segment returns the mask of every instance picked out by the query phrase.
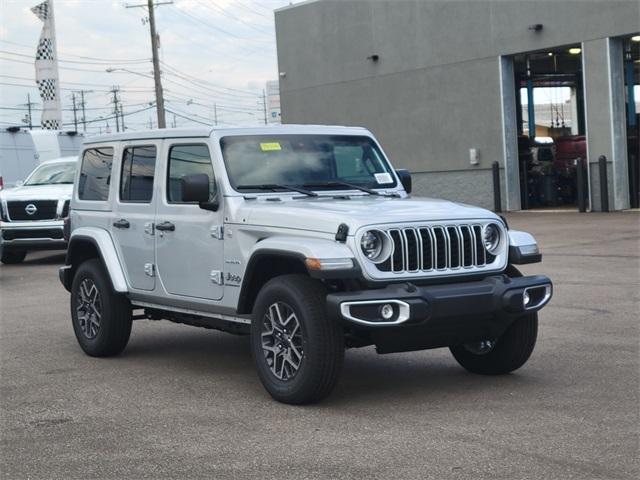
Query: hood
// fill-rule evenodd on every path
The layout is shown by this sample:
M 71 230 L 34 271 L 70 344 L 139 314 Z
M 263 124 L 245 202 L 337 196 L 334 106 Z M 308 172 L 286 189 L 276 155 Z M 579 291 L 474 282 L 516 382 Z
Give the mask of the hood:
M 244 224 L 276 226 L 295 229 L 310 230 L 334 234 L 341 223 L 348 224 L 352 233 L 364 225 L 401 223 L 410 223 L 472 219 L 498 219 L 494 213 L 484 209 L 444 200 L 427 198 L 396 198 L 365 196 L 353 197 L 349 200 L 323 196 L 324 197 L 291 200 L 285 199 L 280 202 L 263 201 L 259 200 L 255 203 L 245 202 L 244 207 L 237 212 L 245 220 Z
M 25 185 L 0 191 L 0 198 L 6 201 L 15 200 L 43 200 L 47 199 L 54 200 L 71 198 L 73 188 L 73 184 L 52 184 L 48 185 L 35 185 L 31 186 Z

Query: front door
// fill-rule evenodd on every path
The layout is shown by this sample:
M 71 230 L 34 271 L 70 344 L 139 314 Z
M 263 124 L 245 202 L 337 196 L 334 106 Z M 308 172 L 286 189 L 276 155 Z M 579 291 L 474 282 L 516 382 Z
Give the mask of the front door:
M 154 183 L 156 159 L 160 144 L 158 141 L 147 141 L 143 144 L 125 144 L 122 149 L 119 161 L 114 170 L 114 176 L 118 171 L 118 192 L 111 221 L 111 231 L 130 284 L 134 289 L 151 290 L 155 289 L 155 276 L 154 257 L 155 243 L 153 235 L 153 224 L 155 211 L 154 202 Z
M 220 228 L 223 223 L 223 204 L 217 212 L 201 209 L 197 204 L 182 202 L 181 181 L 182 176 L 194 174 L 208 174 L 210 181 L 210 199 L 215 195 L 216 188 L 215 177 L 209 149 L 206 143 L 192 143 L 170 143 L 166 149 L 167 155 L 165 167 L 166 179 L 162 188 L 162 197 L 157 203 L 156 222 L 156 247 L 159 276 L 165 289 L 169 294 L 213 300 L 221 299 L 223 295 L 222 277 L 223 261 L 223 241 Z

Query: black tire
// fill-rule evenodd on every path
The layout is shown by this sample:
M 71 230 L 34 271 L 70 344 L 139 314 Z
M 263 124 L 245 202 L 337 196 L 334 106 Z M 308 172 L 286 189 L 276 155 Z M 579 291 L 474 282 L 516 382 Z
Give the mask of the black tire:
M 18 264 L 23 262 L 26 256 L 27 252 L 25 251 L 3 251 L 0 261 L 4 264 L 10 265 L 13 264 Z
M 85 353 L 90 356 L 99 357 L 113 356 L 122 352 L 126 346 L 130 337 L 132 322 L 131 306 L 129 301 L 125 296 L 115 293 L 101 263 L 97 258 L 83 262 L 78 268 L 73 279 L 71 291 L 71 313 L 73 328 L 78 342 Z M 100 312 L 99 326 L 94 328 L 94 323 L 83 313 L 91 310 L 82 299 L 81 288 L 89 289 L 92 293 L 94 285 L 98 296 L 91 293 L 90 297 L 100 301 L 94 301 L 95 310 Z
M 307 404 L 316 402 L 329 395 L 337 382 L 342 367 L 344 356 L 344 333 L 340 323 L 326 316 L 326 290 L 323 284 L 304 275 L 284 275 L 271 280 L 259 291 L 253 311 L 251 330 L 251 348 L 258 375 L 265 388 L 275 400 L 289 404 Z M 276 304 L 288 309 L 295 315 L 301 331 L 300 343 L 303 353 L 297 370 L 289 378 L 281 379 L 271 368 L 276 356 L 272 353 L 263 351 L 262 335 L 271 324 L 268 317 L 271 307 Z
M 536 342 L 538 329 L 538 320 L 537 313 L 531 313 L 516 319 L 496 342 L 492 349 L 485 353 L 475 353 L 468 346 L 462 345 L 450 347 L 451 352 L 460 365 L 472 373 L 488 375 L 497 375 L 509 373 L 523 366 L 532 354 Z

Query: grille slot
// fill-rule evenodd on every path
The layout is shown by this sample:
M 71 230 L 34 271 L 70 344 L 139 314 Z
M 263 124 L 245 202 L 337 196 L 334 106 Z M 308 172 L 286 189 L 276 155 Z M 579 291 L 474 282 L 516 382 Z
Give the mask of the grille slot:
M 34 200 L 32 201 L 8 201 L 7 204 L 8 216 L 11 221 L 34 220 L 48 220 L 56 218 L 57 200 Z M 32 214 L 27 214 L 26 207 L 32 204 L 37 210 Z
M 465 269 L 472 269 L 486 266 L 495 260 L 495 256 L 486 253 L 482 240 L 482 226 L 475 225 L 445 225 L 427 226 L 387 229 L 393 244 L 393 252 L 390 259 L 375 266 L 380 272 L 408 273 L 438 271 L 457 271 Z
M 62 228 L 53 228 L 51 229 L 41 229 L 33 230 L 11 229 L 2 231 L 2 238 L 6 240 L 27 239 L 62 239 L 63 235 Z
M 70 200 L 66 200 L 63 206 L 63 211 L 62 209 L 61 217 L 64 218 L 68 217 L 69 213 L 70 204 Z

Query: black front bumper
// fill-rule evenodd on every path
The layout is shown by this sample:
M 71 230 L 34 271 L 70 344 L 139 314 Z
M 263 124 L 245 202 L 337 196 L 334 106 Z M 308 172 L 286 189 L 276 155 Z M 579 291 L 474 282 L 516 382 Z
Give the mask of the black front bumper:
M 415 350 L 456 345 L 468 342 L 498 338 L 514 320 L 524 315 L 537 312 L 548 302 L 552 294 L 552 283 L 547 276 L 534 276 L 511 278 L 505 275 L 494 275 L 478 281 L 427 286 L 418 286 L 408 283 L 391 285 L 384 288 L 351 292 L 334 293 L 327 296 L 327 306 L 330 316 L 344 321 L 356 335 L 367 337 L 380 353 Z M 394 314 L 385 320 L 382 315 L 383 305 L 391 305 Z M 525 297 L 529 297 L 529 302 L 525 307 Z

